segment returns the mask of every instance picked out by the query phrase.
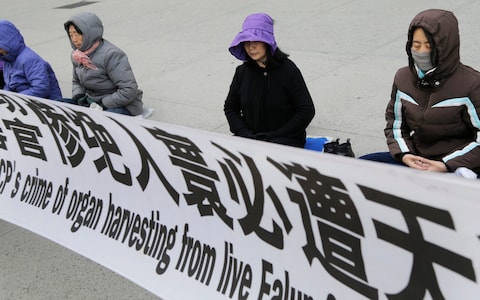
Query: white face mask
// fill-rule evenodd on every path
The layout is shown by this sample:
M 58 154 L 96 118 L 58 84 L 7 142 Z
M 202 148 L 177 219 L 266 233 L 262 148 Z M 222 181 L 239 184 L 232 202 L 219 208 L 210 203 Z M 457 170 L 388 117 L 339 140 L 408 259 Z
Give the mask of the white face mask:
M 429 52 L 419 52 L 412 50 L 411 49 L 413 59 L 418 68 L 419 68 L 423 71 L 426 72 L 433 68 L 433 66 L 431 62 L 431 53 Z

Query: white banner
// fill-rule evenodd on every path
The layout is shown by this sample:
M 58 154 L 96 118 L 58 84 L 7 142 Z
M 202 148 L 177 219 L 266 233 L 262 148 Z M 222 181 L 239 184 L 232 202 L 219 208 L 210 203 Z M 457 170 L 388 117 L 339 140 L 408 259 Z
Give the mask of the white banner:
M 446 174 L 435 174 L 239 138 L 125 116 L 95 111 L 51 101 L 0 91 L 0 217 L 50 239 L 107 267 L 165 299 L 480 299 L 478 272 L 480 268 L 480 186 L 478 181 L 459 178 Z

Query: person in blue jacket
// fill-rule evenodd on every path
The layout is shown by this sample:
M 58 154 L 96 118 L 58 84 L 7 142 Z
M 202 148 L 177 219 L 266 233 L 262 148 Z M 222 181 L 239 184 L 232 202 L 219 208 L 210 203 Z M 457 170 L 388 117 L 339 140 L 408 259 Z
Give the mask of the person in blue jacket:
M 0 60 L 0 89 L 3 89 L 4 84 L 3 73 L 3 61 Z
M 26 95 L 34 96 L 54 100 L 58 100 L 62 98 L 61 90 L 54 72 L 50 64 L 31 49 L 25 45 L 23 36 L 13 23 L 7 20 L 0 20 L 0 59 L 3 63 L 4 90 L 10 91 Z

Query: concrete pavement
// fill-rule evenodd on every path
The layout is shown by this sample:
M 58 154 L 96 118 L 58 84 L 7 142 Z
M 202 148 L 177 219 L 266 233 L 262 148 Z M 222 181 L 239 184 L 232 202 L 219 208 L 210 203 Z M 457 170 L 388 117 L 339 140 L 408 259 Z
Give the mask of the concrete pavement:
M 315 103 L 317 112 L 308 130 L 308 134 L 351 139 L 355 153 L 361 155 L 369 152 L 386 150 L 383 133 L 384 113 L 395 71 L 407 63 L 404 47 L 409 22 L 419 11 L 430 8 L 451 9 L 459 19 L 461 39 L 461 56 L 464 63 L 480 70 L 480 57 L 477 53 L 480 46 L 478 16 L 480 12 L 480 2 L 473 0 L 407 0 L 401 1 L 363 0 L 245 0 L 241 1 L 221 0 L 172 1 L 168 0 L 102 0 L 72 8 L 61 8 L 76 2 L 63 0 L 13 1 L 0 0 L 2 16 L 16 24 L 24 36 L 27 44 L 52 64 L 59 80 L 65 97 L 70 97 L 72 69 L 69 56 L 71 49 L 63 24 L 71 15 L 83 11 L 95 12 L 102 20 L 105 28 L 104 37 L 124 50 L 128 55 L 139 84 L 144 93 L 144 103 L 155 110 L 151 119 L 229 135 L 229 128 L 223 113 L 223 104 L 235 67 L 240 63 L 226 50 L 247 15 L 254 12 L 266 12 L 274 18 L 277 43 L 301 69 Z M 110 271 L 56 244 L 16 226 L 0 221 L 0 299 L 157 299 L 154 295 Z

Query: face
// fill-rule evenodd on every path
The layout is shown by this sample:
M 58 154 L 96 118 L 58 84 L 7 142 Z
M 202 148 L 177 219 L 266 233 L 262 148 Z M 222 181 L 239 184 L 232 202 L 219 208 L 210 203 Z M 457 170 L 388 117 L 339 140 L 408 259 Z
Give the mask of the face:
M 74 26 L 72 25 L 70 25 L 68 29 L 69 36 L 71 41 L 74 45 L 76 49 L 79 49 L 81 46 L 83 42 L 83 35 L 77 32 Z
M 250 42 L 246 41 L 248 42 L 244 42 L 244 48 L 249 57 L 258 62 L 264 62 L 267 58 L 267 53 L 266 55 L 267 48 L 265 43 L 256 41 Z
M 426 53 L 431 52 L 431 46 L 427 38 L 423 29 L 421 28 L 416 28 L 413 34 L 412 46 L 411 50 L 422 53 Z

